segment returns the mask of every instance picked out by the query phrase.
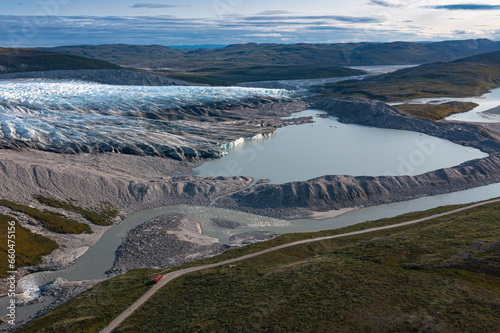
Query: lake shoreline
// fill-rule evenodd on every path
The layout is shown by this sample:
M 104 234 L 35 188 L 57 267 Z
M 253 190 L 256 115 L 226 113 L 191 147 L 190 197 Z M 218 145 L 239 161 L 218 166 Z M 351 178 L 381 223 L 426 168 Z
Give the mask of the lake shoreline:
M 415 176 L 352 177 L 348 176 L 325 176 L 302 182 L 292 182 L 281 185 L 258 185 L 225 197 L 217 202 L 218 207 L 238 210 L 250 213 L 284 219 L 299 218 L 307 210 L 324 211 L 357 207 L 365 207 L 409 200 L 421 197 L 454 192 L 500 182 L 500 140 L 483 126 L 454 122 L 436 122 L 416 117 L 398 110 L 381 102 L 350 98 L 326 99 L 314 100 L 310 107 L 328 112 L 330 116 L 337 117 L 340 122 L 359 125 L 402 130 L 410 130 L 448 140 L 461 145 L 476 148 L 491 155 L 485 158 L 466 162 L 458 166 L 439 170 Z

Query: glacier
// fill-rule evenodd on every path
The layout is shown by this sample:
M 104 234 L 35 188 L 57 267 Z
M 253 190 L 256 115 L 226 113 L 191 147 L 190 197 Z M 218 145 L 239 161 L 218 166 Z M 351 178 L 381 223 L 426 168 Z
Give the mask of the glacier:
M 23 143 L 28 147 L 60 152 L 120 151 L 126 153 L 157 155 L 167 155 L 171 152 L 179 158 L 179 149 L 185 151 L 193 148 L 207 151 L 217 149 L 220 141 L 224 141 L 224 134 L 234 130 L 236 115 L 232 114 L 232 108 L 248 105 L 256 100 L 273 101 L 291 99 L 294 92 L 280 89 L 229 87 L 167 86 L 119 86 L 76 81 L 68 81 L 29 79 L 0 81 L 0 139 L 3 147 L 18 146 Z
M 219 146 L 221 150 L 226 150 L 233 149 L 241 145 L 247 141 L 260 140 L 270 137 L 276 134 L 276 131 L 273 132 L 265 134 L 258 134 L 252 137 L 248 137 L 244 138 L 243 137 L 239 138 L 236 140 Z M 227 155 L 228 153 L 223 151 L 223 155 Z

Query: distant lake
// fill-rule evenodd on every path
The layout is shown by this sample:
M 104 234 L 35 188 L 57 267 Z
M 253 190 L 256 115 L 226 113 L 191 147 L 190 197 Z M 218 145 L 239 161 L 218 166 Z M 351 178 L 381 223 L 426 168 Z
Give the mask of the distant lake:
M 293 115 L 293 117 L 314 117 L 314 124 L 293 125 L 278 129 L 276 135 L 268 138 L 246 141 L 226 151 L 228 155 L 220 159 L 207 162 L 194 170 L 200 176 L 208 177 L 223 176 L 250 176 L 256 180 L 270 179 L 272 184 L 281 184 L 294 181 L 302 181 L 326 175 L 377 176 L 389 175 L 393 176 L 406 175 L 417 175 L 443 168 L 453 167 L 469 160 L 487 157 L 488 155 L 476 149 L 458 145 L 449 141 L 414 132 L 343 124 L 331 117 L 323 118 L 327 112 L 315 110 L 307 110 Z

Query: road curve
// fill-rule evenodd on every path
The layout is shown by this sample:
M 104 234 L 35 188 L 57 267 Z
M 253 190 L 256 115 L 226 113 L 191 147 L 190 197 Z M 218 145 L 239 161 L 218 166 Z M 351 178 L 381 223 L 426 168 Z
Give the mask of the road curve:
M 400 227 L 419 223 L 441 217 L 471 209 L 485 205 L 500 202 L 500 199 L 497 199 L 475 204 L 469 206 L 419 219 L 392 225 L 368 229 L 335 235 L 316 238 L 303 240 L 285 244 L 264 250 L 240 257 L 212 264 L 188 268 L 169 273 L 163 276 L 162 280 L 147 292 L 138 300 L 116 318 L 106 327 L 99 333 L 110 333 L 160 289 L 169 282 L 177 278 L 185 275 L 194 272 L 226 265 L 231 264 L 283 249 L 295 246 L 319 241 L 352 236 Z

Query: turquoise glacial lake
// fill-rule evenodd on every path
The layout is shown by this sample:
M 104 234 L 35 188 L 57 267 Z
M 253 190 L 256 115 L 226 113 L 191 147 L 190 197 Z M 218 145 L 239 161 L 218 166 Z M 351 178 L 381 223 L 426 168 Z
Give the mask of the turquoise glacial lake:
M 193 170 L 200 176 L 206 177 L 227 176 L 249 176 L 256 180 L 269 179 L 271 184 L 280 184 L 296 181 L 302 181 L 326 175 L 377 176 L 389 175 L 393 176 L 416 175 L 444 168 L 452 167 L 471 160 L 489 156 L 477 149 L 458 145 L 449 141 L 410 131 L 383 129 L 354 125 L 343 124 L 331 117 L 325 117 L 326 112 L 315 110 L 307 110 L 293 115 L 293 117 L 303 117 L 312 116 L 315 122 L 311 124 L 293 125 L 278 129 L 275 135 L 267 138 L 248 140 L 224 151 L 228 154 L 220 159 L 208 162 Z

